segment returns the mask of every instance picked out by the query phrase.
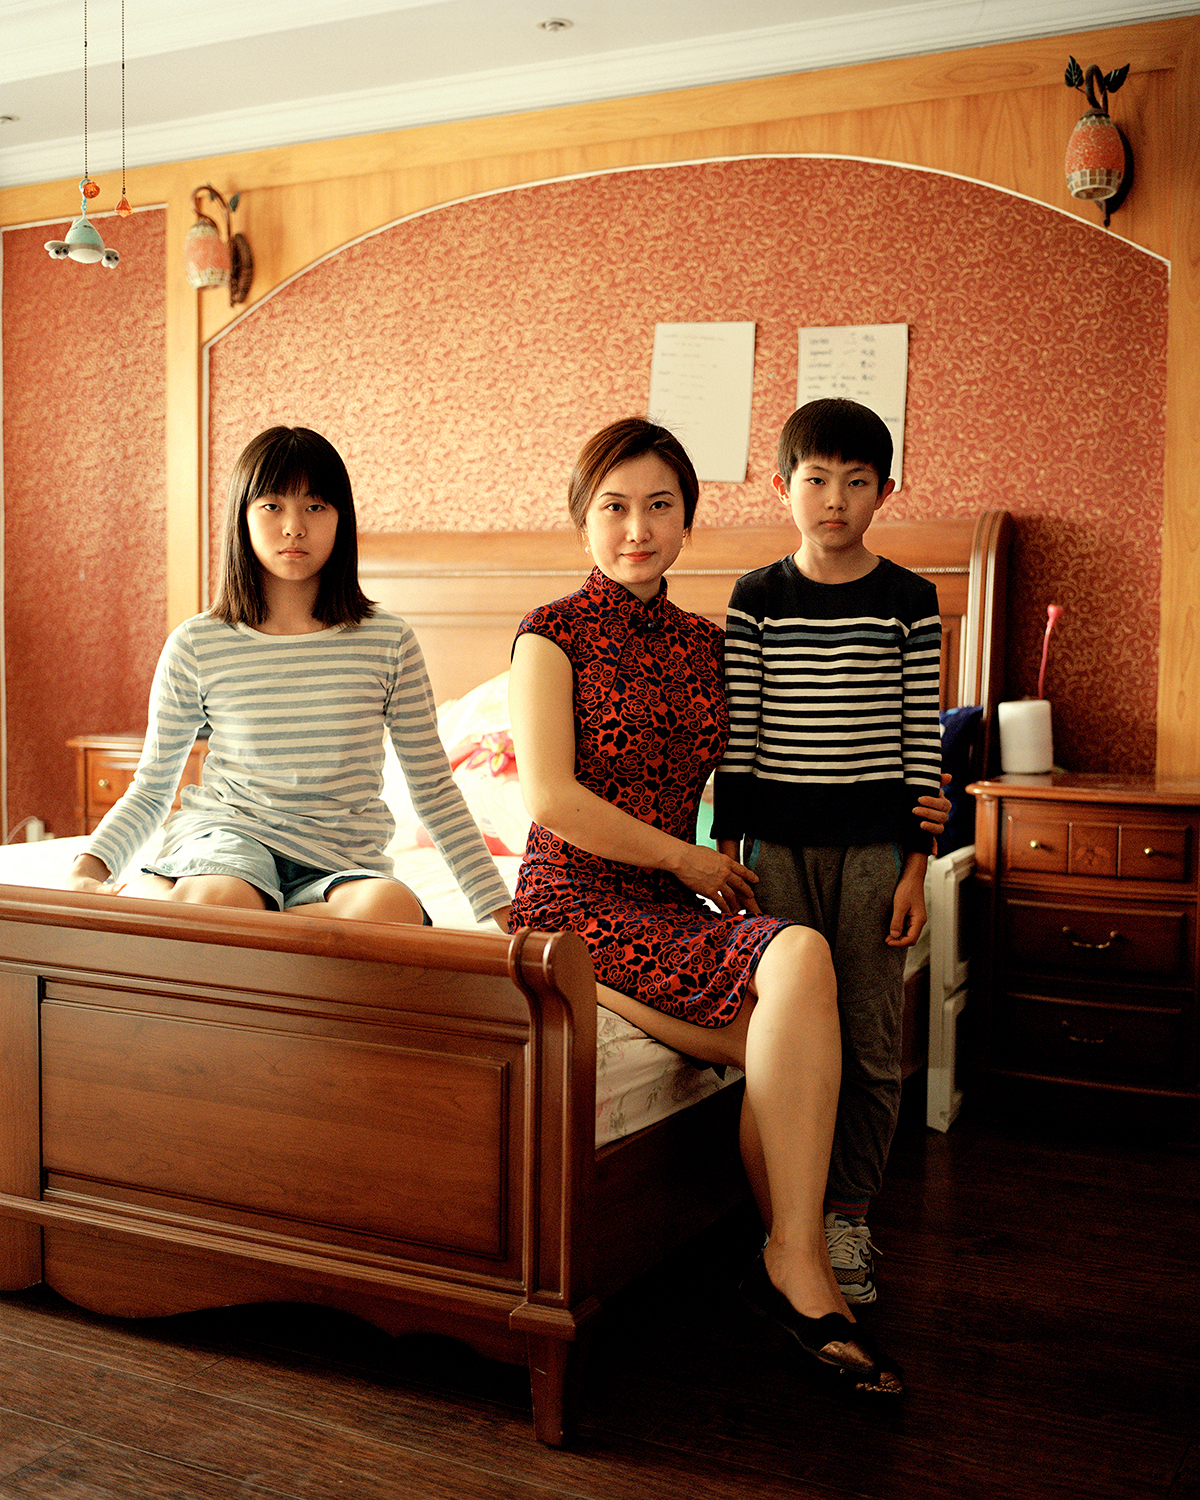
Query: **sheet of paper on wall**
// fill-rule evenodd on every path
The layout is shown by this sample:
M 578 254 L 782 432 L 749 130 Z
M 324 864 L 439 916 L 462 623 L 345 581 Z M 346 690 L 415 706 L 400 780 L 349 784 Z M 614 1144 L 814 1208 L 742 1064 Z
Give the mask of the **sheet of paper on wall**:
M 894 446 L 892 473 L 897 489 L 902 486 L 908 351 L 908 324 L 857 325 L 799 329 L 798 406 L 826 397 L 842 397 L 857 401 L 875 411 L 889 428 Z
M 650 419 L 670 429 L 685 446 L 701 480 L 740 482 L 745 481 L 748 459 L 756 325 L 752 322 L 714 322 L 710 323 L 658 323 L 655 329 L 648 409 Z

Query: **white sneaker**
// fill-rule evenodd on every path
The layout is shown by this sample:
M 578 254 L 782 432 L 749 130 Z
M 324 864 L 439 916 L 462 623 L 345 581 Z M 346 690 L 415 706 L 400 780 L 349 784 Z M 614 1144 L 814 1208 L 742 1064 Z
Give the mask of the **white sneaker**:
M 878 1296 L 873 1276 L 872 1254 L 875 1248 L 872 1243 L 868 1226 L 864 1222 L 851 1220 L 833 1212 L 825 1214 L 824 1223 L 829 1256 L 837 1280 L 846 1302 L 852 1306 L 873 1303 Z

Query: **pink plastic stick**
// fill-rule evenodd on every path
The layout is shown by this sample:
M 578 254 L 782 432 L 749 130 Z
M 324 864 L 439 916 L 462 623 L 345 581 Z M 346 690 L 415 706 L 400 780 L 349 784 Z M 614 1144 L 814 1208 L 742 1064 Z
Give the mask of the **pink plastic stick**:
M 1055 604 L 1050 604 L 1047 609 L 1048 618 L 1044 638 L 1039 676 L 1037 698 L 1044 698 L 1044 683 L 1051 632 L 1057 620 L 1064 612 L 1062 607 Z

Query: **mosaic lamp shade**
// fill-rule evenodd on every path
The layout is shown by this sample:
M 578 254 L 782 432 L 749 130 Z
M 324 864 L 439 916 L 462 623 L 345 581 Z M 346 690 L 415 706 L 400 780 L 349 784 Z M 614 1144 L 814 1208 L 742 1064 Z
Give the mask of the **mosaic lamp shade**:
M 1072 197 L 1088 200 L 1107 200 L 1118 194 L 1125 172 L 1125 147 L 1120 132 L 1106 113 L 1094 109 L 1088 111 L 1079 119 L 1068 142 L 1065 164 L 1067 184 Z
M 215 221 L 197 210 L 197 220 L 188 230 L 185 238 L 184 255 L 185 272 L 189 285 L 196 289 L 227 285 L 230 279 L 231 267 L 231 252 L 229 242 L 223 238 Z

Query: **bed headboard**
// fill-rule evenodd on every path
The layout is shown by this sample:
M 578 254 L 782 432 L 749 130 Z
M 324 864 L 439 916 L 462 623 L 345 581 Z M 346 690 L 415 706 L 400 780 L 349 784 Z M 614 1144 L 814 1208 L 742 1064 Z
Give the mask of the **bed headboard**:
M 515 629 L 528 610 L 577 589 L 591 568 L 574 531 L 522 533 L 365 533 L 360 535 L 360 575 L 366 594 L 410 622 L 422 643 L 437 701 L 455 697 L 507 668 Z M 872 550 L 930 579 L 937 586 L 943 631 L 941 687 L 942 707 L 979 703 L 984 706 L 983 771 L 990 767 L 992 716 L 1003 687 L 1007 565 L 1013 523 L 1007 510 L 992 509 L 976 518 L 875 522 L 867 536 Z M 732 584 L 739 575 L 794 550 L 796 534 L 792 525 L 735 528 L 699 527 L 668 576 L 672 601 L 722 624 Z

